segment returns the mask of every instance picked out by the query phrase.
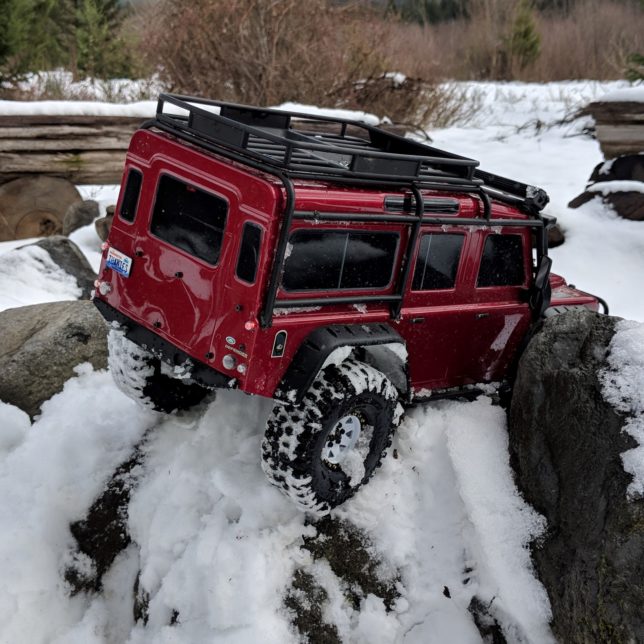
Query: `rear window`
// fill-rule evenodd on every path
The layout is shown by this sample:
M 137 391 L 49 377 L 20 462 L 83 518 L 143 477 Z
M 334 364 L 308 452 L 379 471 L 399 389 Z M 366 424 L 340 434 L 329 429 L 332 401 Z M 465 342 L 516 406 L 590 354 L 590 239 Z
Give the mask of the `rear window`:
M 388 286 L 391 280 L 399 237 L 397 233 L 377 232 L 301 230 L 294 233 L 291 237 L 282 283 L 284 289 L 290 291 L 317 290 L 363 289 L 384 288 Z
M 138 170 L 134 169 L 130 169 L 128 175 L 120 210 L 120 218 L 126 221 L 132 223 L 135 217 L 142 183 L 142 173 Z
M 162 175 L 159 181 L 151 224 L 151 232 L 161 239 L 213 265 L 217 263 L 219 258 L 228 209 L 228 204 L 224 199 L 168 175 Z
M 522 235 L 499 235 L 495 234 L 487 237 L 485 244 L 477 282 L 477 287 L 502 286 L 518 286 L 523 284 L 525 279 L 523 247 Z
M 422 235 L 414 273 L 412 287 L 413 291 L 425 290 L 450 289 L 454 287 L 462 249 L 464 241 L 464 234 L 432 234 Z
M 251 284 L 255 282 L 259 257 L 262 229 L 257 225 L 247 222 L 244 226 L 236 270 L 237 276 L 242 280 Z

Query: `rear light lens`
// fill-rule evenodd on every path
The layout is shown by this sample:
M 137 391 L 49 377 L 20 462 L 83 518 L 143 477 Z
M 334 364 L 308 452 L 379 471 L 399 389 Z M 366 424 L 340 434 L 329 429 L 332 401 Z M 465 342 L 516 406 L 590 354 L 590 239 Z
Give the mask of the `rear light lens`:
M 256 321 L 254 320 L 248 320 L 244 325 L 245 330 L 250 331 L 252 331 L 256 329 L 258 325 Z

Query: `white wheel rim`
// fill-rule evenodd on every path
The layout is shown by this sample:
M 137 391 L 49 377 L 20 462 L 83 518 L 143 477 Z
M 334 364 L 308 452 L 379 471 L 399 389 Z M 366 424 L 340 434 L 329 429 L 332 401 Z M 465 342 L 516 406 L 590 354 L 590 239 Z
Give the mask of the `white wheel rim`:
M 345 459 L 348 453 L 356 446 L 362 430 L 362 424 L 359 418 L 354 415 L 348 415 L 339 419 L 329 434 L 322 450 L 322 460 L 328 464 L 335 466 L 339 466 Z

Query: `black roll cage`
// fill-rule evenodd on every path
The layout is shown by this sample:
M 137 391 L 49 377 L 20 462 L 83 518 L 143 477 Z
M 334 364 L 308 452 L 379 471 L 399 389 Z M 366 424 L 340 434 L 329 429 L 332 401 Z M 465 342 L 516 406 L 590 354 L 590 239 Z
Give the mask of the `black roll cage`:
M 156 128 L 204 149 L 275 176 L 283 184 L 286 196 L 281 225 L 264 303 L 258 319 L 262 328 L 271 327 L 275 306 L 284 308 L 376 302 L 390 303 L 392 319 L 399 318 L 403 297 L 411 272 L 411 257 L 422 224 L 489 227 L 502 226 L 531 227 L 536 233 L 537 267 L 547 252 L 547 230 L 556 220 L 540 213 L 548 202 L 548 195 L 541 189 L 477 169 L 478 161 L 463 157 L 416 142 L 367 124 L 328 116 L 317 116 L 289 111 L 254 107 L 175 94 L 161 94 L 158 101 L 156 117 L 142 124 L 143 129 Z M 394 294 L 276 300 L 293 219 L 313 219 L 323 221 L 377 221 L 383 223 L 409 223 L 412 227 L 404 253 Z M 295 212 L 295 190 L 292 179 L 320 180 L 349 186 L 410 191 L 404 198 L 393 196 L 385 200 L 385 207 L 391 214 L 357 214 L 327 213 L 315 211 Z M 482 202 L 483 216 L 469 219 L 445 216 L 454 213 L 455 199 L 423 199 L 422 188 L 476 195 Z M 526 219 L 492 218 L 491 198 L 516 206 L 530 216 Z M 328 133 L 329 126 L 335 126 L 338 132 Z

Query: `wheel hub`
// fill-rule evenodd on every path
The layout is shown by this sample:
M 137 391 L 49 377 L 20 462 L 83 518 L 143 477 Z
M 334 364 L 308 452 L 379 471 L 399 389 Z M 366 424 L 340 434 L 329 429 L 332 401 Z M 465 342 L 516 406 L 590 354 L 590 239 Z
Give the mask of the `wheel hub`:
M 322 450 L 322 459 L 328 464 L 332 466 L 338 466 L 344 461 L 348 453 L 356 446 L 362 430 L 362 422 L 356 415 L 350 414 L 339 419 L 329 434 Z

